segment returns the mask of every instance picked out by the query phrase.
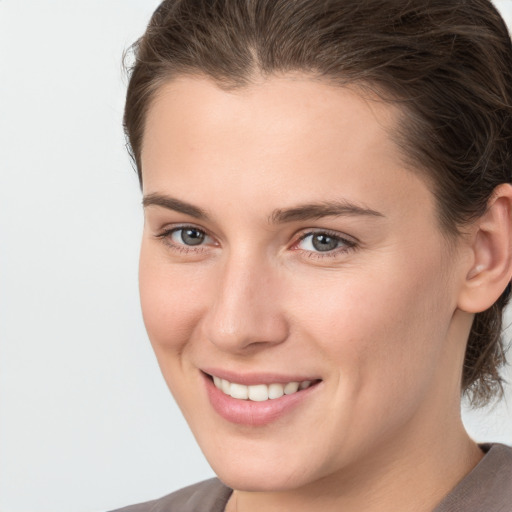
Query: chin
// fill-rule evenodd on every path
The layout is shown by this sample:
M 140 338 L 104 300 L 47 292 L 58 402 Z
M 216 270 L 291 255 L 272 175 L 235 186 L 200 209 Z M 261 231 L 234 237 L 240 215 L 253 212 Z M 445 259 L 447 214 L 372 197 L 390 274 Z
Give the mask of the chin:
M 322 468 L 322 464 L 316 463 L 310 453 L 298 453 L 295 445 L 288 446 L 286 450 L 281 450 L 277 447 L 261 446 L 250 443 L 244 446 L 237 446 L 230 450 L 219 450 L 203 446 L 203 451 L 214 472 L 223 483 L 233 489 L 249 492 L 279 492 L 293 490 L 307 485 L 325 476 L 329 471 L 327 467 Z
M 309 471 L 306 473 L 303 468 L 299 471 L 295 472 L 290 469 L 284 472 L 276 469 L 269 462 L 263 467 L 255 467 L 250 464 L 246 464 L 242 470 L 237 463 L 236 468 L 228 468 L 224 467 L 218 469 L 212 466 L 219 479 L 230 488 L 247 492 L 277 492 L 290 491 L 304 486 L 311 482 L 313 478 Z

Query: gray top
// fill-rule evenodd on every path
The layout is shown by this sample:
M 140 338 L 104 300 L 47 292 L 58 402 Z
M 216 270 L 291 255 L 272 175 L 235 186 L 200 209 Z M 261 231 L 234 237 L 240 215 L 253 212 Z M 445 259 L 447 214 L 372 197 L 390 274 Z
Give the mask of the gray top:
M 432 512 L 512 512 L 512 448 L 499 444 L 481 446 L 487 453 L 479 463 L 442 501 Z M 123 508 L 112 512 L 223 512 L 230 496 L 233 491 L 215 478 L 186 487 L 160 499 Z

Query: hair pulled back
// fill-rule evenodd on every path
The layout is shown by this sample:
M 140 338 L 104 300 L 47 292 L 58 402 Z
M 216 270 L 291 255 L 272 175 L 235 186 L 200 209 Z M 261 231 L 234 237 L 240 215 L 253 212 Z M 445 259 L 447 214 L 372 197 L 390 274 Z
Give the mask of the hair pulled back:
M 298 71 L 342 86 L 349 85 L 376 93 L 381 99 L 399 105 L 404 117 L 393 136 L 410 165 L 425 176 L 436 199 L 441 228 L 450 236 L 457 236 L 466 224 L 484 214 L 496 185 L 511 181 L 512 163 L 512 45 L 506 26 L 497 11 L 488 0 L 165 0 L 156 10 L 145 33 L 132 47 L 134 58 L 126 100 L 124 125 L 130 151 L 142 183 L 141 155 L 146 114 L 159 87 L 174 77 L 182 75 L 210 76 L 222 89 L 230 90 L 250 85 L 255 78 Z M 462 389 L 475 405 L 483 405 L 503 390 L 498 368 L 504 363 L 504 347 L 502 337 L 502 313 L 510 292 L 509 287 L 488 311 L 476 314 L 468 342 L 462 376 Z

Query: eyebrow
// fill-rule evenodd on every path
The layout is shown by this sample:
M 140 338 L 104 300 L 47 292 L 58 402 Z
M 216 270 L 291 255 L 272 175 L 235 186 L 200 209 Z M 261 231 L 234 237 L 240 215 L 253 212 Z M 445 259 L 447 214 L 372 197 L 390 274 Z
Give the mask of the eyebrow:
M 331 201 L 319 203 L 314 203 L 302 205 L 287 209 L 278 209 L 273 212 L 270 218 L 271 223 L 276 224 L 296 221 L 311 220 L 332 216 L 364 216 L 385 217 L 382 213 L 364 206 L 357 205 L 344 200 L 342 201 Z
M 312 220 L 332 216 L 362 216 L 385 217 L 383 214 L 375 210 L 343 200 L 344 201 L 329 201 L 318 203 L 310 203 L 286 209 L 276 209 L 269 217 L 269 223 L 274 224 L 279 224 L 297 221 Z M 143 205 L 145 208 L 149 206 L 158 206 L 181 213 L 185 214 L 200 220 L 210 220 L 209 216 L 205 210 L 201 208 L 191 204 L 169 196 L 156 193 L 153 193 L 143 197 Z
M 156 193 L 155 193 L 144 196 L 142 204 L 144 208 L 151 206 L 158 206 L 181 213 L 185 214 L 200 220 L 209 220 L 209 217 L 205 210 L 196 206 L 174 198 Z

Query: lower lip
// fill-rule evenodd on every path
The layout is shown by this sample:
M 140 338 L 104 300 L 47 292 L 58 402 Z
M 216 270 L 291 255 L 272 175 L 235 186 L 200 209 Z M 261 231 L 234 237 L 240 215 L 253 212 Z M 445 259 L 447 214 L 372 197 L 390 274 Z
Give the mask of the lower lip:
M 311 395 L 318 387 L 320 383 L 314 384 L 308 388 L 289 395 L 283 395 L 282 397 L 259 402 L 248 400 L 235 399 L 218 389 L 214 384 L 210 377 L 204 375 L 208 397 L 213 408 L 221 417 L 230 422 L 236 424 L 252 426 L 263 426 L 275 421 L 286 414 L 299 405 Z

